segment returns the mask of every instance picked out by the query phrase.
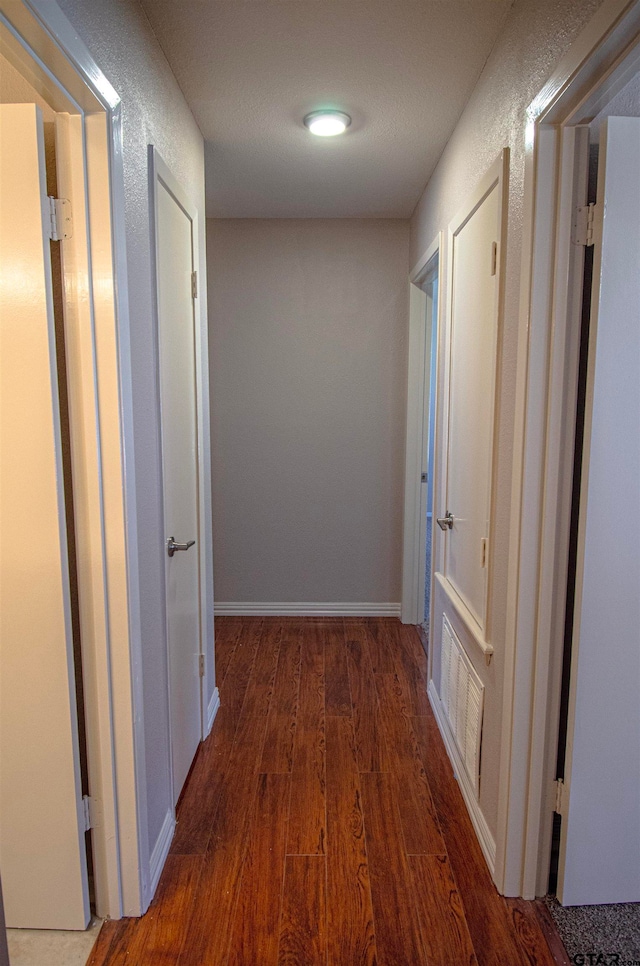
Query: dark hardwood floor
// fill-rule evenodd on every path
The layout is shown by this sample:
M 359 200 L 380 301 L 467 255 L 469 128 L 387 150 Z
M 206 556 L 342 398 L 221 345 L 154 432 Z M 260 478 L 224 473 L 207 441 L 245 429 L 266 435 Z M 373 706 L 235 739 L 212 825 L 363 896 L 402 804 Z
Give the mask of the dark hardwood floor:
M 376 966 L 555 966 L 533 903 L 503 900 L 493 886 L 427 700 L 425 655 L 416 630 L 391 619 L 217 618 L 216 656 L 221 705 L 211 736 L 201 746 L 179 804 L 177 830 L 155 899 L 145 917 L 105 923 L 89 961 L 90 966 Z

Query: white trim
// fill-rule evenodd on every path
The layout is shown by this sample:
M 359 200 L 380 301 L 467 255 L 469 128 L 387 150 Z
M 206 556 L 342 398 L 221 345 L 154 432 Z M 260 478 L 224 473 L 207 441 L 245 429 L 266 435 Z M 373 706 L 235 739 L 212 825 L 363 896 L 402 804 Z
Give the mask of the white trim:
M 492 876 L 494 875 L 496 854 L 496 843 L 482 812 L 472 784 L 457 747 L 433 680 L 428 684 L 428 695 L 448 756 L 450 760 L 471 820 L 484 856 Z
M 403 537 L 403 566 L 401 619 L 403 623 L 418 624 L 423 620 L 426 535 L 426 489 L 421 480 L 421 474 L 426 469 L 428 460 L 426 423 L 429 417 L 426 400 L 430 346 L 427 336 L 431 321 L 427 319 L 428 298 L 423 286 L 429 280 L 430 269 L 441 280 L 440 264 L 443 247 L 443 232 L 439 233 L 409 275 L 409 328 L 408 351 L 407 416 L 405 454 L 405 483 Z M 439 280 L 437 304 L 437 336 L 439 345 L 442 313 L 441 285 Z M 434 478 L 433 494 L 436 488 Z
M 116 109 L 120 104 L 119 96 L 79 36 L 73 25 L 57 4 L 47 0 L 22 0 L 23 12 L 19 8 L 19 3 L 8 1 L 9 16 L 14 20 L 19 31 L 31 42 L 31 37 L 24 31 L 33 29 L 32 25 L 27 23 L 26 17 L 33 16 L 50 35 L 59 50 L 47 51 L 45 62 L 50 63 L 52 74 L 64 83 L 76 96 L 76 100 L 86 110 L 91 109 L 91 102 L 94 96 L 108 110 Z M 78 84 L 75 75 L 80 75 L 82 82 Z M 83 89 L 85 83 L 89 90 Z
M 466 604 L 453 585 L 441 572 L 435 572 L 433 581 L 438 584 L 467 630 L 469 636 L 478 647 L 484 656 L 487 664 L 494 652 L 493 646 L 485 640 L 480 626 Z
M 419 287 L 429 271 L 430 264 L 442 248 L 443 232 L 439 231 L 437 235 L 422 255 L 417 261 L 409 275 L 409 281 L 413 284 Z
M 426 318 L 427 294 L 414 284 L 409 285 L 409 295 L 408 377 L 405 458 L 405 486 L 404 501 L 402 599 L 401 618 L 403 623 L 420 624 L 419 607 L 419 557 L 422 552 L 420 541 L 421 474 L 423 461 L 423 433 L 425 384 Z
M 99 913 L 114 918 L 142 913 L 148 871 L 148 859 L 137 544 L 126 252 L 125 247 L 123 149 L 119 98 L 63 13 L 52 0 L 24 0 L 20 3 L 3 0 L 1 5 L 32 56 L 79 107 L 84 128 L 91 235 L 100 223 L 100 285 L 93 290 L 94 312 L 101 312 L 101 322 L 92 330 L 93 357 L 85 361 L 95 380 L 94 429 L 98 458 L 85 465 L 89 488 L 97 495 L 97 512 L 91 514 L 91 549 L 95 568 L 83 575 L 100 597 L 95 599 L 95 634 L 83 639 L 94 684 L 88 723 L 95 730 L 93 747 L 101 749 L 89 761 L 102 796 L 104 822 L 91 833 L 101 837 L 102 868 L 96 882 Z
M 561 222 L 561 204 L 565 210 L 572 191 L 574 136 L 567 126 L 587 122 L 597 89 L 604 85 L 613 93 L 624 75 L 624 58 L 640 33 L 640 4 L 635 0 L 605 0 L 529 107 L 526 137 L 523 244 L 513 468 L 511 533 L 506 640 L 510 643 L 506 655 L 497 842 L 496 883 L 502 893 L 530 898 L 545 891 L 549 857 L 550 775 L 557 738 L 557 708 L 559 629 L 563 625 L 564 591 L 561 574 L 567 526 L 561 526 L 566 506 L 566 482 L 562 477 L 562 440 L 559 432 L 573 375 L 573 366 L 565 373 L 570 325 L 571 274 L 566 261 L 566 225 Z
M 94 554 L 92 536 L 97 533 L 104 539 L 101 484 L 102 458 L 97 420 L 99 409 L 95 366 L 88 367 L 85 360 L 93 358 L 96 341 L 96 322 L 101 320 L 100 305 L 96 313 L 93 279 L 102 269 L 91 256 L 91 233 L 102 234 L 94 210 L 89 224 L 90 207 L 86 187 L 85 137 L 90 146 L 93 133 L 91 125 L 97 122 L 104 132 L 104 114 L 95 115 L 91 122 L 80 113 L 56 113 L 56 161 L 58 194 L 70 201 L 74 219 L 74 230 L 71 237 L 61 241 L 64 288 L 64 318 L 69 420 L 73 444 L 71 451 L 76 537 L 78 597 L 81 639 L 89 789 L 92 800 L 100 803 L 100 816 L 91 835 L 97 913 L 120 908 L 120 895 L 116 885 L 119 878 L 119 858 L 111 843 L 117 841 L 118 818 L 114 800 L 105 791 L 105 781 L 113 788 L 113 769 L 108 766 L 111 741 L 111 734 L 101 734 L 100 721 L 101 696 L 98 682 L 103 674 L 109 677 L 110 671 L 100 654 L 106 644 L 104 633 L 107 628 L 106 565 L 103 554 Z M 91 293 L 89 299 L 77 295 L 86 289 Z M 96 767 L 106 752 L 103 767 Z
M 126 786 L 127 810 L 135 809 L 137 816 L 137 842 L 131 826 L 121 831 L 120 848 L 123 863 L 127 861 L 129 868 L 123 875 L 123 893 L 122 916 L 142 915 L 153 898 L 148 886 L 150 856 L 148 827 L 146 757 L 144 721 L 144 705 L 140 568 L 138 549 L 137 494 L 134 453 L 133 386 L 131 352 L 125 217 L 124 154 L 121 108 L 119 103 L 117 107 L 107 113 L 114 273 L 116 284 L 116 306 L 121 408 L 120 414 L 122 447 L 124 452 L 123 485 L 125 508 L 124 536 L 126 547 L 129 613 L 128 668 L 122 667 L 123 685 L 114 684 L 114 690 L 121 693 L 121 711 L 117 707 L 113 715 L 116 723 L 123 714 L 125 723 L 132 715 L 134 783 Z M 129 740 L 124 734 L 120 743 L 127 759 L 129 754 Z M 125 695 L 124 687 L 127 672 L 130 677 L 130 694 Z M 129 708 L 125 711 L 124 699 L 128 700 Z M 134 872 L 138 880 L 136 889 L 134 885 Z
M 205 717 L 208 701 L 212 700 L 215 692 L 214 595 L 212 492 L 211 435 L 209 368 L 209 336 L 207 302 L 207 268 L 205 246 L 200 244 L 200 236 L 206 227 L 206 218 L 195 221 L 194 260 L 197 273 L 197 293 L 195 297 L 196 381 L 197 402 L 199 513 L 200 612 L 201 618 L 201 650 L 205 657 L 205 674 L 201 679 L 202 737 L 208 733 Z
M 215 616 L 357 616 L 400 617 L 401 609 L 400 603 L 373 603 L 319 602 L 215 602 Z
M 166 813 L 162 826 L 157 839 L 150 856 L 150 867 L 149 871 L 150 877 L 150 891 L 152 895 L 155 893 L 171 844 L 174 835 L 176 824 L 174 810 L 170 809 Z
M 211 698 L 207 707 L 207 714 L 205 738 L 210 732 L 219 709 L 220 707 L 220 702 L 219 689 L 215 686 Z

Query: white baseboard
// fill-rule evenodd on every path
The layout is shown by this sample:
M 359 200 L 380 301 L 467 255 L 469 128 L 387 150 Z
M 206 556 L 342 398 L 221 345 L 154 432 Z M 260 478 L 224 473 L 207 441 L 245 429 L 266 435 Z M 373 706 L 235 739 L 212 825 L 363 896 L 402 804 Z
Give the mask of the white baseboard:
M 207 708 L 206 729 L 205 737 L 209 734 L 213 725 L 215 718 L 220 706 L 219 688 L 215 687 L 211 697 Z
M 167 812 L 161 829 L 151 854 L 149 862 L 150 872 L 150 883 L 149 887 L 150 891 L 149 902 L 153 898 L 168 854 L 174 833 L 176 822 L 172 809 Z
M 364 602 L 360 603 L 342 602 L 215 602 L 214 611 L 216 616 L 359 616 L 400 617 L 401 603 L 372 603 Z
M 433 681 L 428 684 L 428 694 L 435 717 L 459 785 L 476 834 L 486 861 L 492 876 L 495 872 L 496 850 L 496 843 L 482 812 L 471 781 L 467 773 L 463 763 Z

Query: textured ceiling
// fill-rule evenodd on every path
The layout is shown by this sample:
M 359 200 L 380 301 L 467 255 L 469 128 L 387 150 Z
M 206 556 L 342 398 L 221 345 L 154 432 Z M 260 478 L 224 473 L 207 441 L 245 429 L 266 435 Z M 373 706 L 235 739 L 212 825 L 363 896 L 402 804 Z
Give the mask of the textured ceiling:
M 513 0 L 213 0 L 141 0 L 153 27 L 206 140 L 207 214 L 212 217 L 409 217 L 471 92 Z M 315 138 L 302 126 L 302 117 L 321 107 L 341 108 L 354 119 L 346 134 L 336 139 Z

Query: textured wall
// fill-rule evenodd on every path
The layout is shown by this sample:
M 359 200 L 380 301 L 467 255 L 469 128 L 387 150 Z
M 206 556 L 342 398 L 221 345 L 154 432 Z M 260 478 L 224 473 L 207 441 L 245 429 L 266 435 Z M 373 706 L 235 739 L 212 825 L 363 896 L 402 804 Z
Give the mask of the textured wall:
M 168 746 L 167 669 L 165 644 L 163 526 L 161 500 L 159 434 L 154 347 L 148 181 L 148 145 L 153 143 L 200 213 L 201 251 L 200 278 L 204 284 L 206 267 L 204 259 L 204 170 L 203 139 L 142 10 L 135 0 L 59 0 L 59 4 L 122 99 L 124 146 L 125 208 L 132 358 L 136 479 L 139 495 L 137 510 L 140 568 L 144 714 L 148 802 L 149 846 L 152 850 L 171 801 Z M 202 291 L 201 311 L 205 311 L 206 299 Z
M 400 600 L 406 377 L 408 222 L 393 220 L 208 220 L 209 309 L 212 380 L 215 599 L 220 601 L 295 602 L 396 602 Z
M 497 817 L 502 691 L 509 528 L 516 353 L 520 278 L 526 109 L 574 38 L 600 5 L 601 0 L 517 0 L 460 120 L 416 208 L 411 223 L 411 265 L 415 263 L 440 229 L 445 229 L 483 175 L 505 146 L 511 148 L 503 353 L 498 427 L 497 518 L 500 522 L 494 553 L 493 636 L 496 653 L 488 670 L 477 653 L 469 653 L 486 685 L 481 806 L 491 829 L 495 832 Z

